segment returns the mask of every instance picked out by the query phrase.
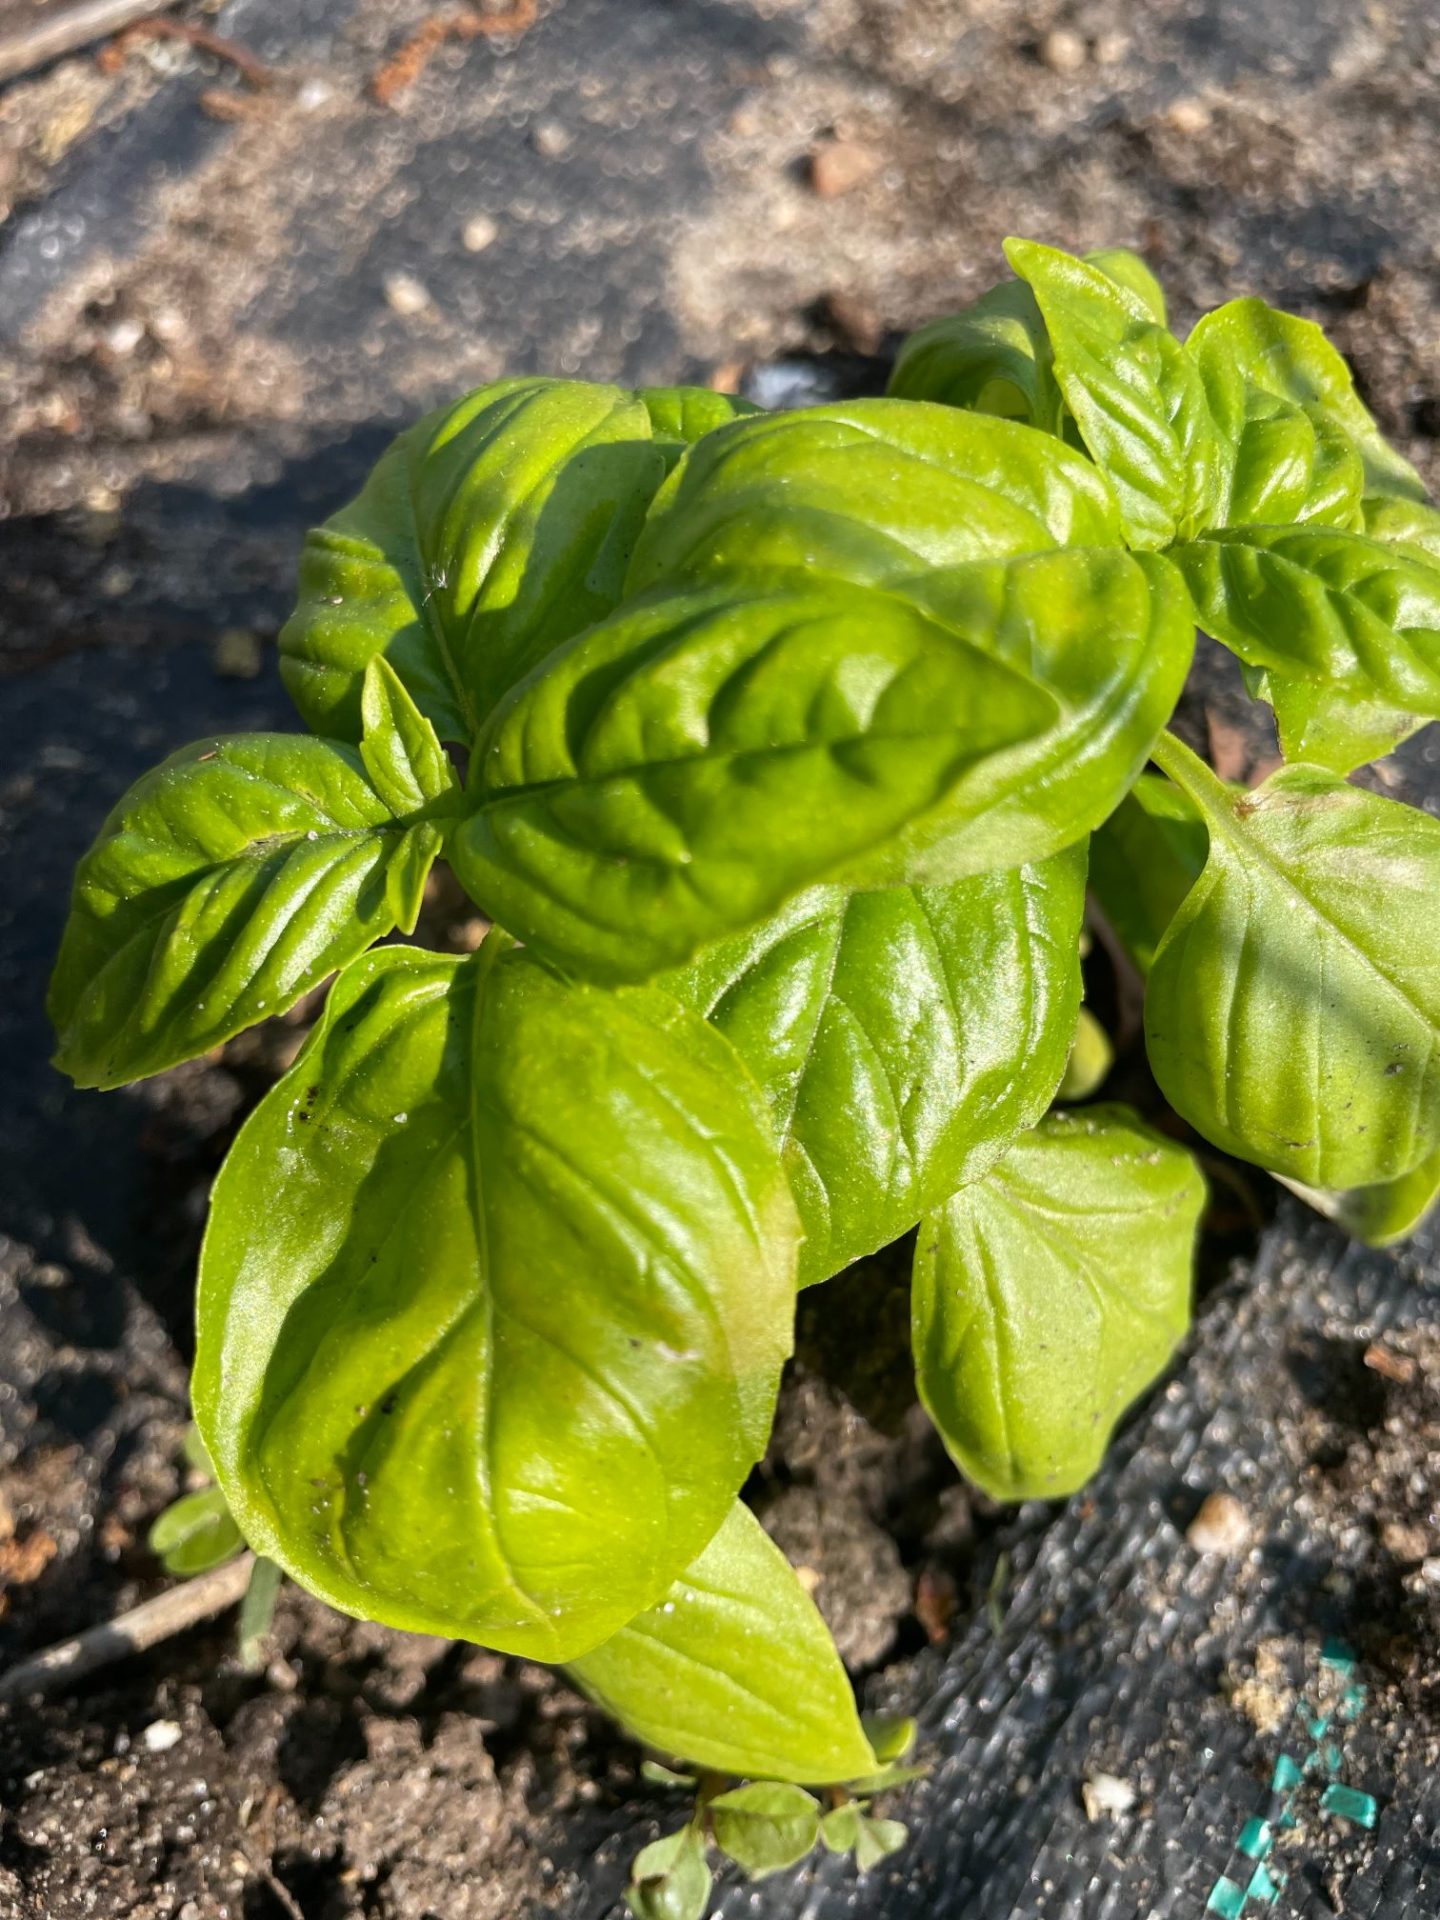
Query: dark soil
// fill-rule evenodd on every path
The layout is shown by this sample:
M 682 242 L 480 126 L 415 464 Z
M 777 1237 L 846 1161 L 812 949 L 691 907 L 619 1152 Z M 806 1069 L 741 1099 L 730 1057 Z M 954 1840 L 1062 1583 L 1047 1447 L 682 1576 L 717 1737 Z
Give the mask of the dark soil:
M 298 1046 L 309 1010 L 124 1095 L 75 1096 L 48 1071 L 40 995 L 73 864 L 116 794 L 169 748 L 210 729 L 290 724 L 273 661 L 301 531 L 355 489 L 393 423 L 472 381 L 532 367 L 635 380 L 712 379 L 779 405 L 875 385 L 897 334 L 997 277 L 1003 233 L 1142 246 L 1172 287 L 1179 316 L 1252 289 L 1324 320 L 1403 449 L 1440 479 L 1440 33 L 1428 2 L 1156 0 L 553 0 L 523 41 L 449 46 L 388 113 L 367 102 L 365 84 L 426 9 L 407 0 L 233 0 L 215 21 L 279 68 L 280 83 L 251 100 L 235 76 L 174 46 L 135 49 L 112 73 L 76 58 L 0 94 L 0 439 L 0 1058 L 0 1661 L 86 1626 L 158 1588 L 145 1529 L 180 1488 L 193 1264 L 210 1181 L 245 1111 Z M 906 1391 L 903 1252 L 806 1296 L 772 1452 L 749 1491 L 814 1592 L 872 1702 L 923 1711 L 938 1783 L 896 1810 L 919 1816 L 912 1866 L 869 1882 L 858 1910 L 879 1915 L 1198 1915 L 1240 1791 L 1257 1791 L 1328 1630 L 1356 1642 L 1370 1694 L 1355 1764 L 1388 1810 L 1375 1837 L 1300 1807 L 1282 1913 L 1380 1913 L 1439 1913 L 1437 1837 L 1440 1389 L 1432 1243 L 1359 1279 L 1328 1229 L 1269 1228 L 1253 1289 L 1247 1262 L 1275 1202 L 1250 1176 L 1216 1166 L 1203 1319 L 1190 1357 L 1131 1426 L 1095 1498 L 1012 1517 L 965 1493 Z M 0 1711 L 0 1920 L 461 1920 L 607 1913 L 633 1853 L 669 1815 L 629 1747 L 553 1675 L 487 1653 L 349 1622 L 287 1589 L 266 1673 L 242 1675 L 223 1621 L 39 1708 Z M 1227 662 L 1207 654 L 1183 724 L 1235 778 L 1261 769 L 1274 743 Z M 1212 1573 L 1182 1539 L 1200 1497 L 1218 1483 L 1239 1496 L 1256 1525 L 1251 1555 Z M 1078 1796 L 1087 1766 L 1128 1777 L 1141 1796 L 1130 1825 L 1088 1826 Z M 815 193 L 808 157 L 833 136 L 871 152 L 869 178 L 836 201 Z M 1435 809 L 1440 746 L 1423 736 L 1377 776 Z M 462 948 L 476 933 L 466 902 L 436 889 L 427 937 Z M 1240 1787 L 1207 1801 L 1199 1752 L 1227 1754 Z M 1080 36 L 1081 66 L 1057 71 L 1054 29 Z M 1399 1380 L 1364 1363 L 1377 1336 L 1401 1360 Z M 1115 1085 L 1144 1100 L 1143 1066 L 1132 1053 Z

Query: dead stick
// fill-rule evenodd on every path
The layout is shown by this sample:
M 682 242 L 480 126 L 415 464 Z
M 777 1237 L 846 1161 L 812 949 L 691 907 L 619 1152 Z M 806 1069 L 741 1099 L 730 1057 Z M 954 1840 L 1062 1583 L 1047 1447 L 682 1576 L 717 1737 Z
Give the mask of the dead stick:
M 49 1693 L 119 1660 L 147 1650 L 240 1602 L 248 1586 L 255 1556 L 248 1553 L 174 1587 L 111 1620 L 57 1644 L 17 1664 L 0 1677 L 0 1702 Z
M 73 4 L 52 7 L 34 20 L 0 33 L 0 81 L 11 79 L 117 31 L 156 11 L 156 0 L 73 0 Z

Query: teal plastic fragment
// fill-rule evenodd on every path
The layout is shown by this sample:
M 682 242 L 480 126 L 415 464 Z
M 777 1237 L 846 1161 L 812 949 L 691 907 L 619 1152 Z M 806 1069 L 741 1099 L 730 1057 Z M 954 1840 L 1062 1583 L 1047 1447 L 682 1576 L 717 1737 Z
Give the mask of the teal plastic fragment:
M 1330 1715 L 1313 1717 L 1307 1724 L 1307 1730 L 1311 1738 L 1318 1743 L 1325 1736 L 1330 1724 Z
M 1348 1676 L 1353 1671 L 1358 1657 L 1353 1649 L 1345 1642 L 1337 1638 L 1332 1638 L 1325 1643 L 1321 1655 L 1321 1663 Z
M 1343 1762 L 1340 1748 L 1336 1742 L 1327 1739 L 1317 1750 L 1316 1760 L 1328 1779 L 1335 1780 L 1342 1770 Z
M 1275 1793 L 1290 1793 L 1301 1783 L 1303 1776 L 1302 1770 L 1289 1754 L 1282 1752 L 1277 1759 L 1272 1775 L 1271 1786 Z
M 1253 1817 L 1244 1826 L 1238 1842 L 1238 1850 L 1250 1860 L 1261 1861 L 1267 1857 L 1273 1844 L 1273 1829 L 1269 1821 Z
M 1375 1827 L 1378 1814 L 1378 1804 L 1373 1796 L 1358 1789 L 1332 1783 L 1321 1797 L 1320 1808 L 1323 1813 L 1351 1820 L 1368 1829 Z
M 1339 1711 L 1340 1718 L 1347 1723 L 1352 1723 L 1359 1718 L 1363 1711 L 1367 1696 L 1367 1688 L 1361 1683 L 1352 1683 L 1347 1689 L 1341 1700 Z
M 1246 1900 L 1245 1890 L 1226 1875 L 1222 1875 L 1217 1881 L 1208 1899 L 1206 1912 L 1221 1916 L 1221 1920 L 1240 1920 Z
M 1246 1890 L 1246 1900 L 1253 1900 L 1268 1905 L 1276 1899 L 1284 1884 L 1284 1875 L 1278 1879 L 1262 1864 L 1257 1865 Z

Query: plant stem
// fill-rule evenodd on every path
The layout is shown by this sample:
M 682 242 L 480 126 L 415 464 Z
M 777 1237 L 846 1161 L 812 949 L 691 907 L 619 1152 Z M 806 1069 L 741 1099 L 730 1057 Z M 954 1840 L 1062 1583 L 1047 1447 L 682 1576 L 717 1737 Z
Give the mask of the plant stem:
M 107 1622 L 54 1645 L 10 1668 L 0 1679 L 0 1702 L 47 1694 L 128 1656 L 147 1650 L 234 1605 L 245 1594 L 251 1579 L 255 1556 L 248 1553 L 170 1589 Z
M 1151 759 L 1191 799 L 1207 818 L 1217 819 L 1229 826 L 1233 819 L 1230 791 L 1208 765 L 1173 733 L 1163 730 L 1151 750 Z

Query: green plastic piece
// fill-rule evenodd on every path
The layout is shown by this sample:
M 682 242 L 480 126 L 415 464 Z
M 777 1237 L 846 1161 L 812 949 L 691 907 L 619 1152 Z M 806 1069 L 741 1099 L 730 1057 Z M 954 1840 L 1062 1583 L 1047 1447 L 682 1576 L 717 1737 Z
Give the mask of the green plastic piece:
M 1326 1789 L 1319 1804 L 1323 1813 L 1351 1820 L 1368 1829 L 1374 1829 L 1378 1816 L 1378 1803 L 1372 1795 L 1357 1789 L 1333 1783 Z
M 1257 1865 L 1246 1890 L 1246 1899 L 1258 1901 L 1268 1905 L 1276 1899 L 1284 1884 L 1284 1877 L 1277 1878 L 1270 1873 L 1264 1865 Z
M 1272 1791 L 1278 1794 L 1291 1792 L 1299 1785 L 1303 1777 L 1302 1770 L 1289 1754 L 1282 1753 L 1276 1761 L 1271 1780 Z
M 1265 1859 L 1273 1846 L 1274 1831 L 1270 1822 L 1259 1818 L 1252 1818 L 1243 1829 L 1238 1844 L 1238 1850 L 1248 1858 L 1257 1862 Z
M 1207 1903 L 1206 1912 L 1221 1916 L 1221 1920 L 1240 1920 L 1246 1900 L 1246 1890 L 1225 1874 L 1217 1880 Z

